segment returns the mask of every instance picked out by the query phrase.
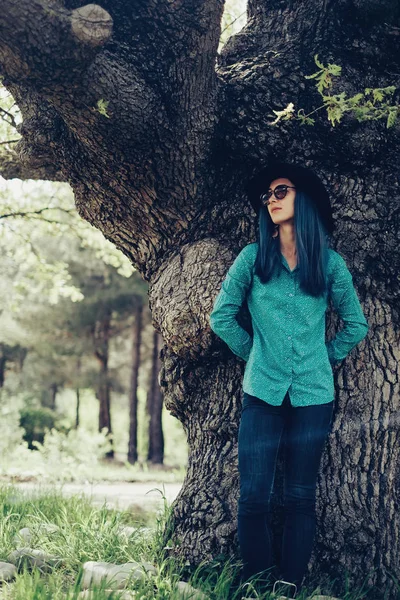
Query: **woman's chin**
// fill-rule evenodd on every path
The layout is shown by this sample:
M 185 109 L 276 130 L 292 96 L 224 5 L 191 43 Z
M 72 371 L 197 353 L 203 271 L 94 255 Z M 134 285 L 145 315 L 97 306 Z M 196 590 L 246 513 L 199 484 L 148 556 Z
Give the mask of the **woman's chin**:
M 278 217 L 272 218 L 274 225 L 293 224 L 294 224 L 294 219 L 289 217 L 284 217 L 283 215 Z

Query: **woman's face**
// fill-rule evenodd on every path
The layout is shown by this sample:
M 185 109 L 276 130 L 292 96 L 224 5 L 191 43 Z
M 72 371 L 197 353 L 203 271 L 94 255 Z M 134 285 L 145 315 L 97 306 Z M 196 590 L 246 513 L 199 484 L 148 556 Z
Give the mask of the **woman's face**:
M 296 189 L 288 188 L 286 195 L 283 199 L 278 200 L 273 193 L 269 200 L 268 211 L 272 220 L 276 225 L 280 225 L 284 223 L 294 223 L 294 205 L 296 193 Z M 295 186 L 288 178 L 279 178 L 272 181 L 269 187 L 269 191 L 273 191 L 279 185 Z

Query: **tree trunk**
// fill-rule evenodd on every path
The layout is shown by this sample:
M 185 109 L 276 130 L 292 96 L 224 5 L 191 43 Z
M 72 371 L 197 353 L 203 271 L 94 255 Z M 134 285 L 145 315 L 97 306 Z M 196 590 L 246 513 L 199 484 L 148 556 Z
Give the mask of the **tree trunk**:
M 133 328 L 132 363 L 131 372 L 131 381 L 129 399 L 130 414 L 129 427 L 128 460 L 132 465 L 138 460 L 137 439 L 137 420 L 138 398 L 137 394 L 138 386 L 138 378 L 140 362 L 140 353 L 142 329 L 142 320 L 143 306 L 141 302 L 137 304 L 135 311 L 135 318 Z
M 6 363 L 7 361 L 5 353 L 3 349 L 3 344 L 0 344 L 0 389 L 4 386 L 5 376 Z
M 2 175 L 9 177 L 19 165 L 24 176 L 64 179 L 73 186 L 78 212 L 123 251 L 149 283 L 153 324 L 163 337 L 161 381 L 166 407 L 183 422 L 190 448 L 186 480 L 173 508 L 175 553 L 191 563 L 237 553 L 236 518 L 238 491 L 237 444 L 243 365 L 210 331 L 208 317 L 225 273 L 241 247 L 257 238 L 253 212 L 244 195 L 245 185 L 258 169 L 272 157 L 309 165 L 322 177 L 330 192 L 337 226 L 332 245 L 346 258 L 371 328 L 368 336 L 335 371 L 337 396 L 334 426 L 325 450 L 318 488 L 318 529 L 311 573 L 342 577 L 347 569 L 350 585 L 376 584 L 375 599 L 395 589 L 390 574 L 400 579 L 399 536 L 399 417 L 399 185 L 398 159 L 400 147 L 399 124 L 387 130 L 385 120 L 358 122 L 350 112 L 333 129 L 320 109 L 313 128 L 293 119 L 270 126 L 275 113 L 290 103 L 307 113 L 322 106 L 314 81 L 304 77 L 317 71 L 313 57 L 343 66 L 342 76 L 334 80 L 331 93 L 351 96 L 370 87 L 400 86 L 398 40 L 400 13 L 396 0 L 283 1 L 248 0 L 248 24 L 217 54 L 223 0 L 182 0 L 175 2 L 100 0 L 101 8 L 80 7 L 74 0 L 59 1 L 57 11 L 48 10 L 49 0 L 1 0 L 0 51 L 4 83 L 19 104 L 24 118 L 16 154 L 3 159 Z
M 164 456 L 164 440 L 162 424 L 162 417 L 163 397 L 158 379 L 161 368 L 161 364 L 159 356 L 160 352 L 159 346 L 162 342 L 161 335 L 154 329 L 153 336 L 153 348 L 152 363 L 150 381 L 150 388 L 148 392 L 147 412 L 149 416 L 149 431 L 148 435 L 149 441 L 147 460 L 157 464 L 163 464 Z
M 75 426 L 76 430 L 79 426 L 80 424 L 80 389 L 78 388 L 76 388 L 76 409 Z
M 99 432 L 105 428 L 112 444 L 111 410 L 110 387 L 108 372 L 109 344 L 111 317 L 110 311 L 107 307 L 100 320 L 96 322 L 95 330 L 93 336 L 95 347 L 95 355 L 99 362 L 100 366 L 99 377 L 96 395 L 99 401 Z M 112 449 L 105 455 L 109 458 L 113 458 L 114 454 L 114 450 Z
M 76 409 L 75 422 L 75 426 L 76 430 L 79 427 L 80 423 L 80 390 L 79 383 L 76 387 Z M 78 382 L 79 382 L 81 373 L 81 358 L 80 356 L 77 360 L 76 371 L 76 378 Z
M 50 403 L 50 407 L 53 411 L 56 410 L 56 399 L 58 391 L 58 385 L 55 383 L 53 383 L 50 387 L 50 396 L 51 398 Z

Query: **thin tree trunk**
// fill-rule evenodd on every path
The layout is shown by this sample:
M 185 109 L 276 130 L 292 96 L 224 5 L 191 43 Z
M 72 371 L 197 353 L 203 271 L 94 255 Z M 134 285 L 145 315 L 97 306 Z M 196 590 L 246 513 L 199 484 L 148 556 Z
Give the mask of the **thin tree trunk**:
M 0 344 L 0 389 L 4 386 L 5 376 L 6 359 Z
M 75 424 L 75 428 L 78 428 L 80 423 L 80 389 L 78 388 L 76 388 L 76 411 Z
M 58 385 L 54 383 L 53 383 L 50 388 L 50 407 L 52 410 L 56 410 L 56 398 L 58 391 Z
M 162 424 L 162 417 L 163 395 L 158 381 L 158 377 L 161 369 L 161 362 L 159 357 L 162 340 L 161 335 L 154 328 L 153 335 L 153 344 L 152 365 L 150 383 L 150 387 L 148 393 L 147 411 L 149 416 L 149 428 L 148 435 L 149 443 L 147 460 L 157 464 L 163 464 L 164 456 L 164 440 Z
M 137 429 L 138 423 L 137 419 L 138 399 L 137 393 L 138 387 L 138 378 L 140 362 L 140 353 L 142 330 L 142 317 L 143 307 L 142 303 L 138 303 L 135 310 L 135 316 L 132 333 L 133 337 L 132 352 L 132 357 L 131 378 L 129 400 L 129 432 L 128 455 L 128 462 L 133 464 L 138 460 L 137 439 Z
M 99 432 L 105 428 L 112 444 L 113 444 L 112 435 L 110 400 L 110 388 L 108 374 L 109 344 L 111 317 L 110 311 L 107 309 L 101 320 L 96 323 L 94 335 L 95 351 L 95 355 L 98 360 L 100 365 L 99 380 L 97 390 L 97 396 L 99 400 Z M 113 448 L 105 455 L 109 458 L 113 458 L 114 452 Z
M 78 384 L 76 388 L 76 407 L 75 424 L 75 428 L 78 428 L 80 423 L 80 392 L 79 383 Z M 79 357 L 77 361 L 77 369 L 76 367 L 77 381 L 79 382 L 79 381 L 81 372 L 81 358 Z

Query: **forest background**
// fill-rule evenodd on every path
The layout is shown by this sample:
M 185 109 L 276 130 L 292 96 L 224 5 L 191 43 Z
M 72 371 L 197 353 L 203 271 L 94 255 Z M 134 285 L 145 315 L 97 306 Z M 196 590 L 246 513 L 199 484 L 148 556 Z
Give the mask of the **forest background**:
M 186 437 L 180 422 L 165 409 L 158 383 L 159 353 L 162 341 L 152 326 L 147 297 L 147 286 L 125 256 L 103 237 L 100 231 L 81 219 L 75 210 L 72 190 L 68 184 L 44 181 L 6 180 L 0 177 L 0 361 L 0 476 L 14 480 L 41 479 L 50 480 L 131 479 L 148 472 L 152 465 L 163 465 L 156 476 L 160 480 L 183 480 L 187 460 Z M 20 137 L 17 128 L 21 120 L 16 102 L 4 88 L 0 88 L 0 153 L 9 153 Z M 226 3 L 220 45 L 242 28 L 246 20 L 246 0 L 231 0 Z

